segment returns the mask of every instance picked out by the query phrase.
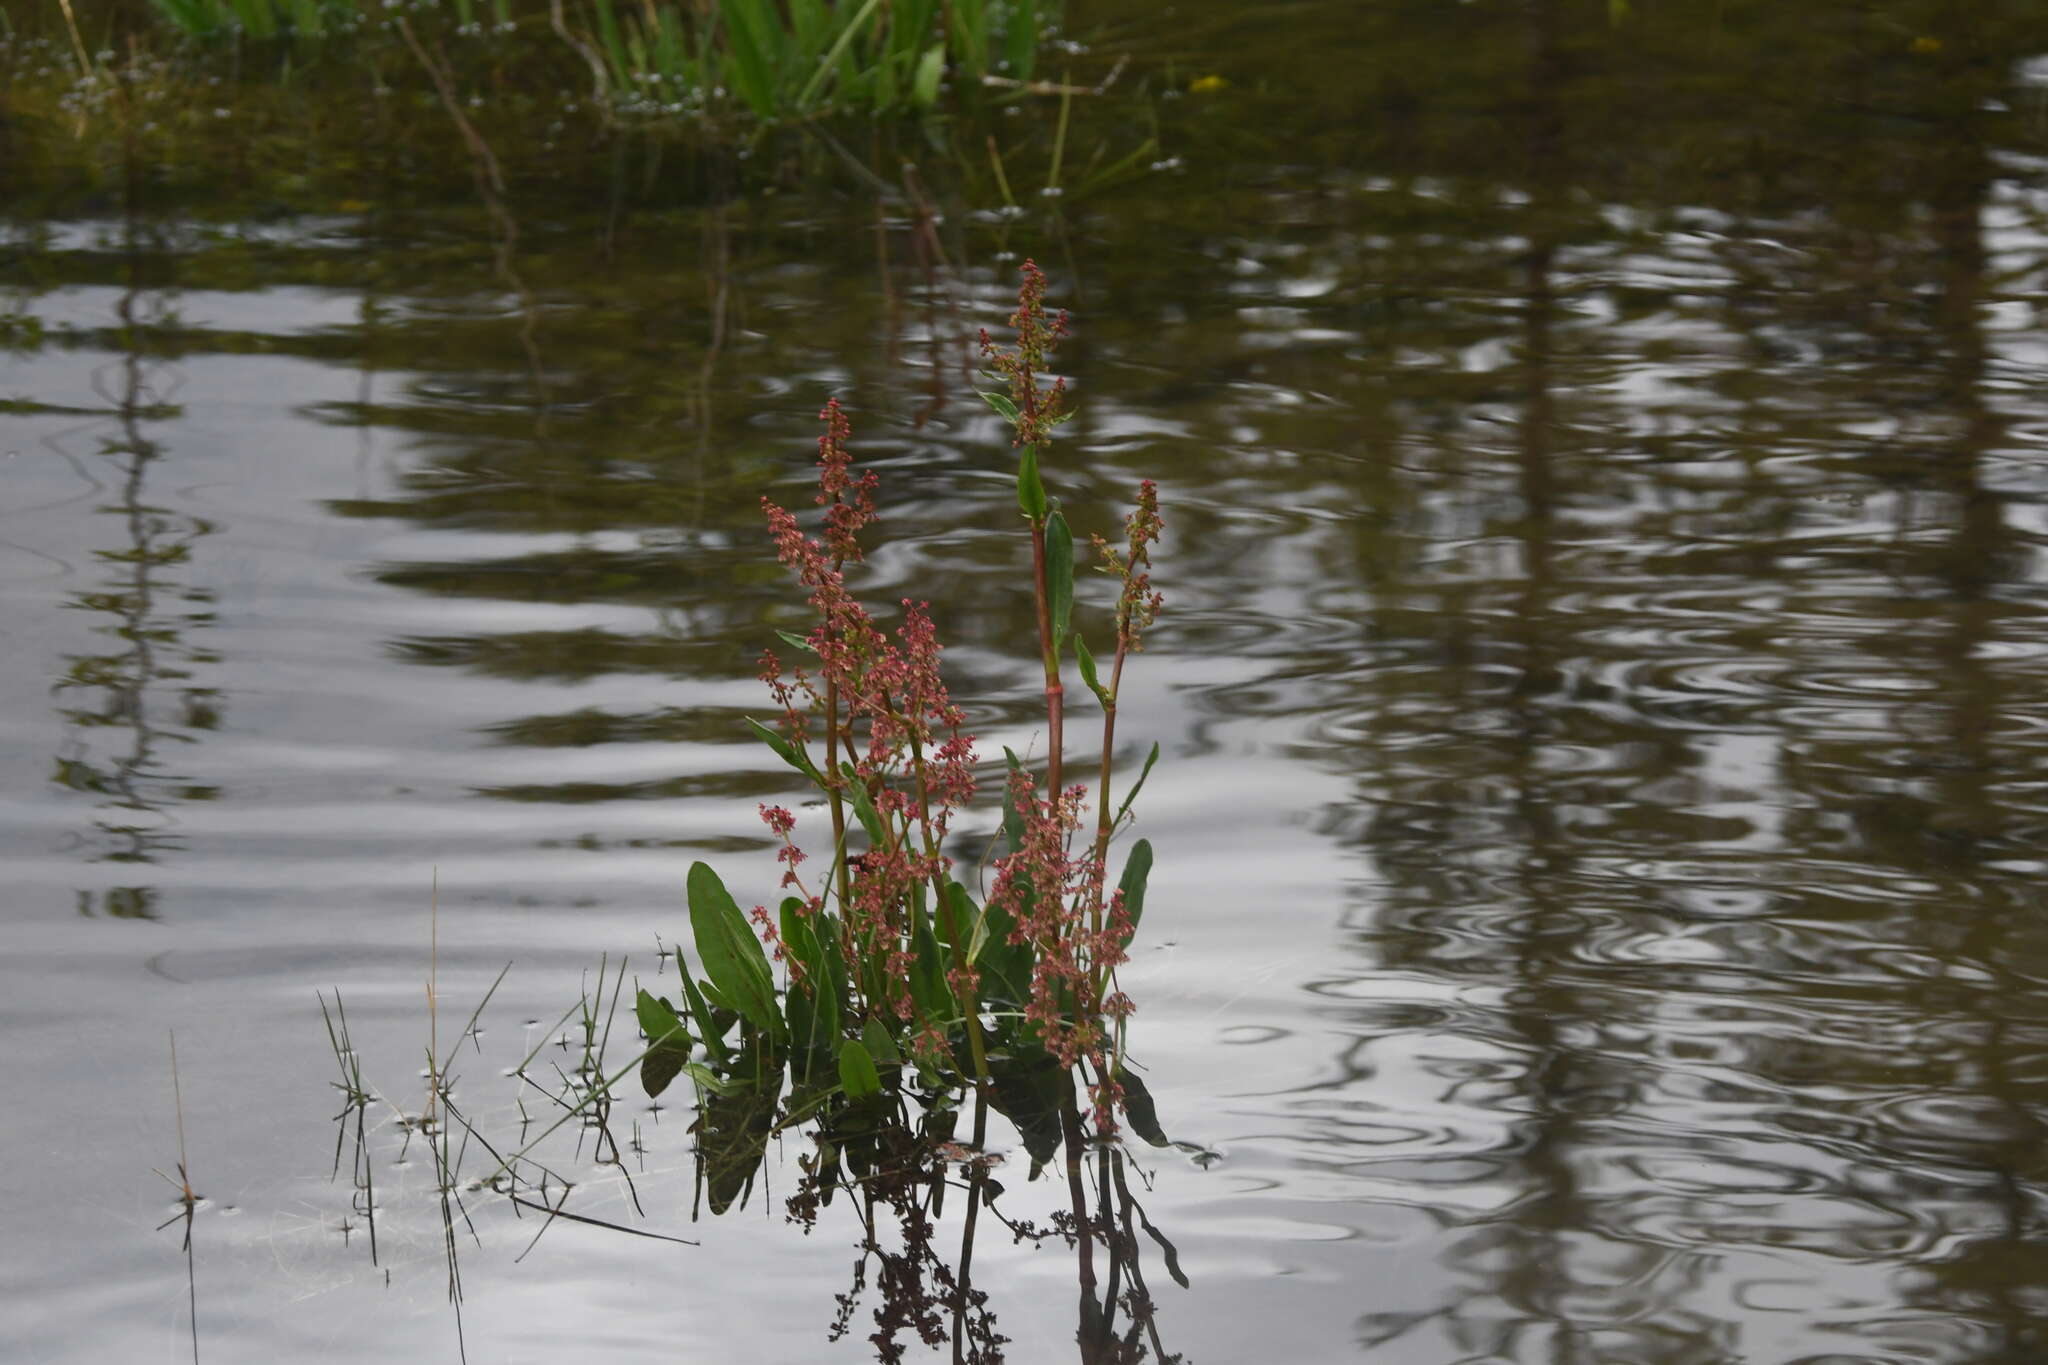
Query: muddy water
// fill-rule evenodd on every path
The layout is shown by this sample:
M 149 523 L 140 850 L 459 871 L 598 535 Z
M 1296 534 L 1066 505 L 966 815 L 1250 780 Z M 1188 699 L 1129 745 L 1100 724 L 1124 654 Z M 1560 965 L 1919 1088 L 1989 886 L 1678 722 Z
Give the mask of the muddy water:
M 239 1360 L 457 1357 L 434 1169 L 397 1117 L 420 1107 L 431 932 L 444 1046 L 508 961 L 455 1087 L 484 1130 L 521 1140 L 520 1058 L 578 1056 L 561 1014 L 605 963 L 658 981 L 693 857 L 766 891 L 773 859 L 753 810 L 791 789 L 740 721 L 765 709 L 753 659 L 802 609 L 773 566 L 757 502 L 803 499 L 818 405 L 838 393 L 882 479 L 886 541 L 862 581 L 877 599 L 930 598 L 988 754 L 1038 741 L 1008 449 L 971 387 L 973 335 L 1001 325 L 1017 259 L 1037 255 L 1076 324 L 1062 363 L 1078 398 L 1053 477 L 1077 526 L 1109 528 L 1138 478 L 1163 485 L 1167 611 L 1133 678 L 1120 736 L 1164 753 L 1139 808 L 1160 860 L 1133 971 L 1137 1051 L 1177 1149 L 1144 1152 L 1145 1206 L 1193 1288 L 1147 1262 L 1163 1346 L 1197 1361 L 1983 1363 L 2041 1358 L 2048 849 L 2048 293 L 2048 29 L 2015 7 L 1817 6 L 1806 14 L 1425 4 L 1186 8 L 1172 35 L 1133 15 L 1082 15 L 1147 81 L 1080 124 L 1103 143 L 1152 118 L 1160 141 L 1137 178 L 1003 212 L 937 165 L 920 204 L 814 148 L 777 175 L 627 139 L 581 171 L 511 147 L 513 250 L 457 159 L 376 185 L 228 186 L 211 210 L 183 162 L 87 192 L 57 174 L 0 248 L 0 650 L 7 1212 L 0 1253 L 9 1359 L 174 1359 Z M 471 1359 L 864 1359 L 874 1287 L 828 1346 L 861 1233 L 844 1206 L 806 1235 L 783 1220 L 803 1144 L 792 1138 L 741 1211 L 693 1220 L 688 1102 L 617 1110 L 634 1186 L 567 1149 L 585 1213 L 701 1242 L 679 1247 L 584 1225 L 541 1223 L 473 1190 L 460 1260 Z M 1073 1356 L 1075 1267 L 1066 1249 L 983 1234 L 974 1269 L 1017 1361 Z M 316 992 L 339 991 L 372 1087 L 360 1192 Z M 167 1030 L 176 1029 L 187 1167 L 199 1194 L 188 1267 L 179 1212 Z M 1017 1160 L 1004 1177 L 1020 1213 L 1059 1205 Z

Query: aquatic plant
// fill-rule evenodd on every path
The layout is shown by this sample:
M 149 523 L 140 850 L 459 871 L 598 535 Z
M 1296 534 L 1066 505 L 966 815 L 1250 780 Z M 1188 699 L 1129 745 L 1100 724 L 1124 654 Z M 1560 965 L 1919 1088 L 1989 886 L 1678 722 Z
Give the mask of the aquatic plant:
M 897 112 L 932 108 L 947 74 L 975 83 L 990 75 L 1012 83 L 1029 80 L 1054 17 L 1039 0 L 711 0 L 693 4 L 588 0 L 577 7 L 529 7 L 528 22 L 536 33 L 545 28 L 576 51 L 590 68 L 600 96 L 628 113 L 702 113 L 729 102 L 761 121 L 778 122 L 833 111 Z M 442 9 L 460 35 L 516 32 L 522 24 L 512 0 L 461 0 L 396 5 L 380 0 L 149 0 L 157 15 L 187 37 L 314 40 L 392 27 L 407 12 Z
M 821 411 L 815 523 L 764 497 L 763 510 L 776 554 L 806 593 L 814 624 L 762 652 L 760 674 L 781 714 L 752 732 L 815 790 L 816 858 L 798 842 L 799 816 L 782 804 L 758 808 L 779 849 L 780 907 L 745 910 L 710 865 L 697 861 L 685 878 L 696 963 L 677 950 L 678 1000 L 632 990 L 644 1043 L 623 1063 L 609 1056 L 628 974 L 601 961 L 595 981 L 508 1073 L 521 1083 L 518 1147 L 490 1138 L 457 1103 L 438 1024 L 438 927 L 430 928 L 426 1105 L 417 1114 L 393 1106 L 406 1145 L 418 1134 L 432 1156 L 442 1247 L 460 1344 L 462 1285 L 456 1229 L 470 1226 L 465 1196 L 487 1190 L 542 1218 L 535 1241 L 559 1218 L 687 1246 L 698 1243 L 565 1208 L 573 1182 L 546 1143 L 572 1123 L 577 1148 L 641 1210 L 627 1155 L 646 1151 L 638 1121 L 625 1139 L 613 1132 L 615 1087 L 636 1069 L 650 1099 L 687 1076 L 695 1089 L 693 1218 L 744 1206 L 780 1134 L 808 1136 L 787 1215 L 809 1232 L 842 1193 L 861 1221 L 860 1257 L 829 1334 L 845 1335 L 873 1264 L 877 1358 L 901 1360 L 910 1336 L 982 1365 L 1000 1365 L 1006 1340 L 973 1273 L 975 1236 L 986 1217 L 1016 1240 L 1062 1243 L 1074 1252 L 1081 1300 L 1075 1336 L 1084 1365 L 1175 1359 L 1161 1343 L 1138 1234 L 1162 1248 L 1166 1273 L 1186 1287 L 1174 1247 L 1132 1196 L 1119 1129 L 1169 1146 L 1125 1047 L 1133 1005 L 1116 980 L 1142 916 L 1153 850 L 1134 839 L 1112 887 L 1109 860 L 1159 748 L 1119 787 L 1116 717 L 1125 668 L 1162 604 L 1151 582 L 1151 553 L 1163 530 L 1155 485 L 1144 480 L 1116 541 L 1093 539 L 1098 566 L 1115 584 L 1094 655 L 1078 625 L 1074 535 L 1042 476 L 1056 429 L 1071 417 L 1065 382 L 1047 373 L 1068 321 L 1045 310 L 1046 278 L 1026 261 L 1009 346 L 980 341 L 997 388 L 981 396 L 1014 430 L 1016 506 L 1024 524 L 1046 719 L 1046 752 L 1033 763 L 1005 749 L 999 811 L 982 817 L 997 839 L 978 870 L 954 861 L 988 780 L 943 674 L 936 624 L 926 602 L 905 598 L 887 619 L 859 600 L 849 582 L 877 514 L 878 475 L 854 466 L 850 417 L 835 399 Z M 342 1095 L 334 1170 L 353 1129 L 352 1204 L 378 1257 L 377 1202 L 364 1113 L 373 1104 L 337 992 L 332 1013 L 321 1001 Z M 1065 1182 L 1045 1220 L 1003 1213 L 990 1115 L 1007 1118 L 1037 1173 L 1057 1162 Z M 1076 674 L 1103 715 L 1093 790 L 1065 770 L 1066 681 Z M 963 1191 L 956 1257 L 940 1253 L 937 1222 L 949 1190 Z M 530 1088 L 559 1112 L 536 1133 L 522 1096 Z M 471 1141 L 495 1163 L 480 1174 L 460 1171 Z M 473 1042 L 494 981 L 456 1039 Z M 536 1065 L 551 1042 L 575 1061 Z
M 1040 473 L 1056 428 L 1071 416 L 1064 379 L 1045 381 L 1067 318 L 1046 314 L 1044 275 L 1026 262 L 1009 348 L 982 337 L 982 350 L 1002 388 L 982 396 L 1015 430 L 1017 506 L 1027 530 L 1048 739 L 1041 773 L 1007 750 L 999 852 L 991 858 L 985 896 L 947 850 L 982 785 L 974 742 L 942 676 L 937 630 L 926 603 L 905 598 L 893 632 L 854 595 L 846 574 L 863 559 L 862 535 L 875 520 L 876 474 L 854 470 L 848 416 L 835 399 L 823 409 L 818 466 L 822 524 L 813 536 L 789 509 L 763 499 L 776 553 L 806 591 L 816 622 L 806 635 L 781 634 L 800 664 L 764 650 L 760 674 L 782 711 L 777 726 L 751 722 L 755 735 L 814 788 L 830 821 L 830 845 L 816 861 L 796 840 L 797 815 L 765 803 L 759 814 L 780 844 L 782 902 L 745 911 L 706 862 L 690 868 L 686 886 L 699 971 L 682 970 L 679 1003 L 640 990 L 636 1010 L 650 1043 L 640 1073 L 650 1096 L 686 1073 L 705 1091 L 702 1144 L 731 1146 L 731 1159 L 705 1162 L 750 1173 L 772 1128 L 914 1090 L 934 1104 L 965 1087 L 1012 1119 L 1039 1164 L 1063 1142 L 1115 1134 L 1120 1116 L 1149 1141 L 1164 1144 L 1146 1089 L 1125 1061 L 1126 1022 L 1134 1007 L 1116 979 L 1142 915 L 1153 849 L 1136 839 L 1112 887 L 1109 855 L 1158 752 L 1155 744 L 1126 792 L 1115 792 L 1117 702 L 1125 668 L 1161 603 L 1150 582 L 1150 553 L 1162 530 L 1155 486 L 1146 480 L 1116 544 L 1095 538 L 1099 565 L 1118 585 L 1100 664 L 1076 624 L 1074 536 Z M 1064 771 L 1065 665 L 1069 658 L 1104 717 L 1094 792 Z M 714 1210 L 739 1189 L 714 1188 Z
M 355 28 L 360 22 L 357 0 L 150 0 L 157 12 L 178 31 L 193 37 L 209 38 L 226 34 L 236 34 L 259 40 L 288 36 L 305 40 Z
M 589 0 L 594 33 L 586 56 L 623 110 L 669 114 L 704 109 L 727 91 L 757 119 L 774 122 L 840 109 L 884 113 L 932 108 L 947 70 L 971 82 L 1002 69 L 1010 79 L 1028 79 L 1050 26 L 1038 0 L 893 0 L 795 0 L 785 5 L 768 0 L 725 0 L 690 7 Z

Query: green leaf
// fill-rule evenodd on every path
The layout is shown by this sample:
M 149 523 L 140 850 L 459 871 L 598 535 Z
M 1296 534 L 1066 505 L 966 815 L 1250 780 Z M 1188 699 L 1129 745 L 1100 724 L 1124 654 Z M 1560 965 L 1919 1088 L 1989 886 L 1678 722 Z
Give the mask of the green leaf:
M 971 894 L 957 882 L 947 882 L 946 891 L 955 931 L 965 936 L 964 955 L 969 965 L 977 962 L 986 944 L 989 933 L 987 918 L 973 900 Z
M 658 1045 L 677 1032 L 687 1037 L 686 1028 L 670 1003 L 654 996 L 642 988 L 637 991 L 635 1011 L 637 1020 L 651 1043 Z
M 1120 805 L 1113 823 L 1120 823 L 1141 790 L 1160 754 L 1159 745 L 1155 742 L 1152 746 L 1137 781 Z
M 839 1050 L 838 1067 L 842 1088 L 849 1099 L 856 1101 L 879 1096 L 881 1092 L 880 1078 L 874 1060 L 860 1040 L 848 1039 L 843 1042 Z
M 980 394 L 992 409 L 1015 427 L 1020 421 L 1020 414 L 1014 402 L 1009 396 L 995 392 L 984 392 Z
M 689 1075 L 694 1082 L 715 1095 L 724 1096 L 736 1093 L 746 1088 L 701 1063 L 688 1061 L 681 1069 L 683 1074 Z
M 902 1066 L 902 1057 L 887 1028 L 878 1017 L 870 1017 L 863 1028 L 861 1039 L 868 1053 L 878 1066 Z
M 1078 665 L 1083 679 L 1105 710 L 1113 709 L 1113 699 L 1105 686 L 1099 681 L 1096 663 L 1084 640 L 1079 634 L 1074 634 L 1073 641 Z
M 789 35 L 793 50 L 807 53 L 819 51 L 830 25 L 831 15 L 822 0 L 784 0 L 783 6 L 789 17 Z
M 865 4 L 841 27 L 836 39 L 820 60 L 817 68 L 797 98 L 798 109 L 807 108 L 826 76 L 837 63 L 875 8 L 879 0 L 866 0 Z M 806 50 L 817 50 L 820 33 L 810 32 L 797 35 Z M 822 6 L 814 0 L 805 0 L 806 7 L 816 12 L 815 24 L 822 26 L 828 21 Z M 802 13 L 792 4 L 792 15 Z
M 693 935 L 707 975 L 720 994 L 745 1020 L 773 1040 L 783 1038 L 783 1021 L 776 1002 L 773 979 L 762 944 L 713 869 L 700 860 L 689 869 L 687 887 Z
M 724 1028 L 720 1027 L 712 1012 L 712 1008 L 685 968 L 680 975 L 686 1005 L 697 1028 L 697 1037 L 702 1040 L 712 1058 L 721 1063 L 729 1057 L 730 1051 L 724 1041 Z
M 1040 25 L 1036 0 L 1015 0 L 1010 9 L 1004 45 L 1009 77 L 1022 81 L 1029 81 L 1033 75 L 1040 36 Z
M 848 793 L 858 819 L 875 849 L 879 850 L 887 847 L 886 829 L 864 783 L 860 781 L 852 764 L 843 762 L 841 769 L 842 775 L 846 780 Z
M 1028 944 L 1013 944 L 1008 940 L 1015 924 L 1008 911 L 993 903 L 978 911 L 966 889 L 953 882 L 947 889 L 957 924 L 965 920 L 973 925 L 969 935 L 968 959 L 977 966 L 981 978 L 980 1003 L 1000 1002 L 1020 1008 L 1028 1003 L 1033 953 Z
M 935 104 L 941 79 L 943 74 L 945 49 L 943 43 L 935 44 L 925 51 L 919 61 L 912 83 L 912 102 L 914 107 L 920 110 L 928 110 Z
M 955 49 L 961 64 L 972 75 L 978 77 L 985 71 L 987 65 L 990 19 L 987 0 L 954 0 L 949 7 Z
M 958 1013 L 947 978 L 947 962 L 925 909 L 922 894 L 914 894 L 912 907 L 910 984 L 913 1002 L 927 1021 L 947 1021 Z
M 831 1057 L 842 1026 L 841 1006 L 842 990 L 835 971 L 836 961 L 827 958 L 810 919 L 802 913 L 804 901 L 792 896 L 783 901 L 780 912 L 780 934 L 790 959 L 801 968 L 802 982 L 793 982 L 786 993 L 785 1004 L 793 1045 L 805 1055 L 791 1064 L 808 1075 L 812 1056 Z
M 657 1098 L 690 1061 L 690 1044 L 688 1032 L 671 1004 L 642 989 L 637 991 L 635 1012 L 639 1023 L 651 1043 L 642 1059 L 640 1073 L 643 1087 L 650 1098 Z
M 816 650 L 808 639 L 795 633 L 778 629 L 775 633 L 782 640 L 793 647 L 815 654 Z
M 772 10 L 755 0 L 723 0 L 720 6 L 727 38 L 726 85 L 738 92 L 756 116 L 766 120 L 775 117 L 777 76 L 773 58 L 779 27 L 770 17 Z
M 746 722 L 755 735 L 790 766 L 822 788 L 825 784 L 823 776 L 803 749 L 772 729 L 748 717 Z
M 881 113 L 895 109 L 900 99 L 898 70 L 899 60 L 892 54 L 886 54 L 875 66 L 871 97 L 871 107 L 874 112 Z
M 886 41 L 887 51 L 900 58 L 915 59 L 922 42 L 933 30 L 939 0 L 892 0 Z
M 1159 1124 L 1153 1098 L 1140 1078 L 1126 1065 L 1119 1068 L 1118 1077 L 1123 1090 L 1125 1112 L 1132 1128 L 1152 1146 L 1167 1147 L 1173 1145 Z
M 1070 530 L 1062 513 L 1054 510 L 1047 519 L 1045 531 L 1046 553 L 1046 577 L 1055 652 L 1061 649 L 1070 629 L 1073 600 L 1073 542 Z
M 1047 499 L 1039 474 L 1036 450 L 1035 446 L 1026 446 L 1020 461 L 1017 483 L 1018 503 L 1023 514 L 1035 525 L 1043 524 L 1047 513 Z
M 1130 923 L 1130 932 L 1125 941 L 1126 946 L 1135 934 L 1143 912 L 1146 883 L 1153 861 L 1153 850 L 1148 840 L 1141 838 L 1134 843 L 1128 856 L 1124 873 L 1119 883 L 1124 909 Z

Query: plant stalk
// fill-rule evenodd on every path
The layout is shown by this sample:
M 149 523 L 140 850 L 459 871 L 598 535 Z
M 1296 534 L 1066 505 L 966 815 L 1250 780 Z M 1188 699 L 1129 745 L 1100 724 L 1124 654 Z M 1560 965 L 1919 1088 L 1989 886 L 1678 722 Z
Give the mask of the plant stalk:
M 917 782 L 919 823 L 926 856 L 933 868 L 931 880 L 935 911 L 951 951 L 957 990 L 961 992 L 970 1052 L 978 1085 L 978 1098 L 990 1080 L 981 1030 L 978 993 L 966 952 L 966 946 L 954 916 L 930 823 L 928 775 L 921 744 L 913 730 L 910 740 Z
M 1044 672 L 1048 727 L 1047 799 L 1055 804 L 1061 793 L 1063 753 L 1063 689 L 1059 657 L 1053 633 L 1047 577 L 1045 518 L 1031 520 L 1034 590 Z

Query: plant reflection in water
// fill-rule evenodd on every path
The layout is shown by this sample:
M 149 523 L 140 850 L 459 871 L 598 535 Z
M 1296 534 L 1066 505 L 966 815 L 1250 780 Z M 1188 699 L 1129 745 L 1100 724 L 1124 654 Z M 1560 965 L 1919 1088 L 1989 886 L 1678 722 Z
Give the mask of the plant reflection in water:
M 145 223 L 131 188 L 116 243 L 124 284 L 114 306 L 119 358 L 93 372 L 91 389 L 104 406 L 90 410 L 99 460 L 88 465 L 52 437 L 46 443 L 102 495 L 97 511 L 119 524 L 119 544 L 92 552 L 106 573 L 98 583 L 70 595 L 67 605 L 95 616 L 94 632 L 115 642 L 108 650 L 66 655 L 64 671 L 53 686 L 68 734 L 56 753 L 51 781 L 96 800 L 91 834 L 79 837 L 94 862 L 150 864 L 180 846 L 171 809 L 178 802 L 215 799 L 218 791 L 166 767 L 163 751 L 171 743 L 191 744 L 219 725 L 220 690 L 200 678 L 198 670 L 219 660 L 211 650 L 188 643 L 185 633 L 214 624 L 213 591 L 178 580 L 197 542 L 217 530 L 212 522 L 163 505 L 147 486 L 167 447 L 149 429 L 180 414 L 172 398 L 181 380 L 163 357 L 181 326 L 169 289 L 153 280 L 153 262 L 166 254 L 164 241 Z M 76 893 L 80 914 L 155 919 L 157 891 L 151 886 L 113 886 Z M 93 736 L 109 736 L 126 731 L 125 741 L 104 740 L 96 753 Z
M 1148 1217 L 1139 1198 L 1150 1176 L 1118 1140 L 1093 1138 L 1070 1071 L 1042 1066 L 1032 1075 L 996 1056 L 991 1093 L 922 1087 L 910 1066 L 887 1066 L 884 1088 L 855 1100 L 834 1089 L 821 1099 L 784 1086 L 779 1064 L 750 1079 L 746 1063 L 699 1077 L 692 1147 L 692 1222 L 739 1212 L 796 1145 L 797 1185 L 783 1200 L 785 1216 L 807 1236 L 853 1225 L 857 1253 L 848 1285 L 819 1323 L 832 1342 L 866 1330 L 878 1361 L 902 1361 L 916 1343 L 947 1352 L 955 1362 L 991 1365 L 1007 1359 L 995 1294 L 975 1281 L 976 1247 L 986 1237 L 1072 1251 L 1078 1291 L 1074 1341 L 1083 1365 L 1179 1361 L 1162 1343 L 1147 1255 L 1180 1287 L 1189 1287 L 1174 1244 Z M 549 1028 L 514 1073 L 522 1085 L 540 1094 L 560 1117 L 521 1149 L 493 1140 L 458 1102 L 445 1058 L 434 1061 L 433 1111 L 413 1112 L 382 1097 L 365 1079 L 339 1000 L 325 1004 L 344 1104 L 337 1118 L 336 1172 L 342 1146 L 354 1148 L 349 1213 L 336 1226 L 382 1266 L 377 1220 L 409 1215 L 389 1185 L 378 1191 L 374 1147 L 381 1134 L 396 1139 L 385 1160 L 404 1166 L 416 1136 L 428 1144 L 434 1172 L 433 1192 L 459 1331 L 464 1280 L 462 1245 L 481 1246 L 488 1222 L 473 1201 L 496 1195 L 514 1211 L 540 1215 L 529 1250 L 557 1219 L 694 1248 L 711 1241 L 656 1232 L 639 1219 L 615 1222 L 568 1208 L 572 1190 L 616 1186 L 643 1217 L 643 1200 L 627 1169 L 630 1157 L 645 1163 L 650 1147 L 637 1122 L 626 1136 L 613 1132 L 614 1085 L 660 1052 L 652 1045 L 618 1068 L 607 1065 L 625 975 L 623 963 Z M 1014 1217 L 1004 1202 L 1010 1180 L 1032 1185 L 1043 1175 L 1049 1196 L 1013 1195 L 1031 1209 Z M 990 1142 L 992 1116 L 1014 1128 L 1023 1150 L 1013 1155 Z M 555 1132 L 574 1124 L 574 1154 L 538 1151 Z M 474 1047 L 481 1004 L 457 1040 Z M 364 1117 L 382 1104 L 394 1117 L 382 1126 Z M 1142 1128 L 1156 1144 L 1170 1145 L 1149 1118 Z M 568 1063 L 540 1059 L 550 1049 L 570 1055 Z M 522 1106 L 521 1136 L 536 1121 Z
M 863 1230 L 850 1288 L 840 1295 L 830 1334 L 835 1340 L 849 1333 L 870 1289 L 874 1297 L 871 1340 L 881 1361 L 901 1360 L 910 1335 L 935 1348 L 949 1344 L 955 1362 L 1001 1362 L 1008 1338 L 999 1330 L 988 1292 L 973 1283 L 974 1249 L 984 1213 L 1018 1242 L 1063 1244 L 1075 1252 L 1080 1287 L 1076 1337 L 1080 1359 L 1093 1365 L 1144 1360 L 1177 1361 L 1162 1344 L 1141 1254 L 1140 1230 L 1159 1244 L 1168 1274 L 1186 1288 L 1173 1244 L 1151 1224 L 1130 1188 L 1134 1165 L 1116 1142 L 1087 1143 L 1070 1121 L 1058 1148 L 1074 1203 L 1043 1221 L 1009 1218 L 1001 1208 L 1003 1157 L 982 1147 L 989 1105 L 981 1099 L 973 1105 L 974 1140 L 962 1142 L 954 1134 L 962 1110 L 946 1104 L 923 1109 L 898 1098 L 885 1105 L 851 1106 L 813 1131 L 814 1150 L 799 1159 L 804 1174 L 787 1202 L 788 1218 L 810 1233 L 837 1196 L 856 1213 Z M 947 1262 L 939 1221 L 949 1197 L 961 1203 L 957 1255 Z M 1020 1128 L 1036 1119 L 1060 1126 L 1057 1114 L 1024 1115 Z M 1033 1152 L 1032 1173 L 1042 1164 Z

